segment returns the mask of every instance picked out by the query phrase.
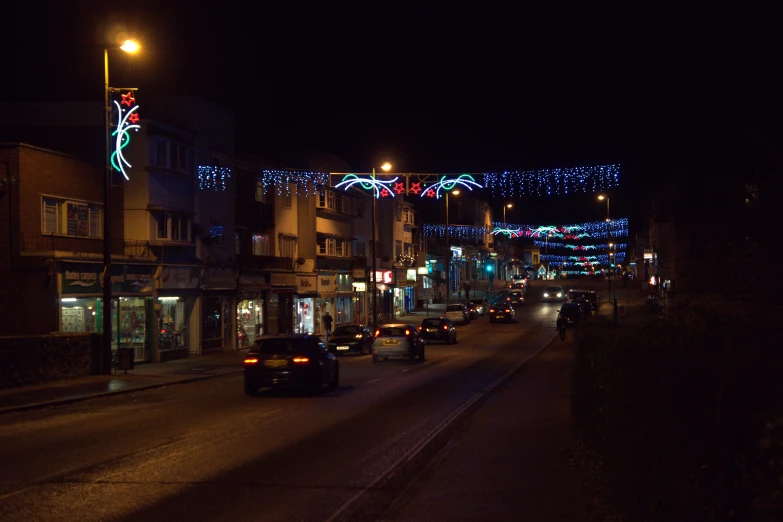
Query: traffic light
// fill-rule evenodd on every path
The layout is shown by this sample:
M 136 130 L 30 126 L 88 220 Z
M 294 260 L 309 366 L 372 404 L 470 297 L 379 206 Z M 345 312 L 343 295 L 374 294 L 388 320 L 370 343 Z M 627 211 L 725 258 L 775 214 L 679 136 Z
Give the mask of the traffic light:
M 488 264 L 487 266 L 486 264 L 486 269 L 488 272 L 492 272 L 493 270 L 493 269 L 492 265 Z

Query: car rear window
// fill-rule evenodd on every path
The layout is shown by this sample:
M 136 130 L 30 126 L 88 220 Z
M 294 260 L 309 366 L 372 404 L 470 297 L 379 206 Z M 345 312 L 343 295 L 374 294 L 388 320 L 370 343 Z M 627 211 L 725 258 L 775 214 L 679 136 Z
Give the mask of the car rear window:
M 384 327 L 379 329 L 380 333 L 379 336 L 384 337 L 403 337 L 407 335 L 406 330 L 409 334 L 410 331 L 403 327 Z
M 315 340 L 309 339 L 289 339 L 283 338 L 281 339 L 260 339 L 256 344 L 260 353 L 265 354 L 285 354 L 306 351 L 313 346 Z
M 447 312 L 452 311 L 458 311 L 462 312 L 463 310 L 462 305 L 449 305 L 445 308 Z
M 362 330 L 360 326 L 356 325 L 348 325 L 346 326 L 341 326 L 335 329 L 333 335 L 342 335 L 361 334 Z
M 439 320 L 441 319 L 426 319 L 422 322 L 423 326 L 439 326 L 441 321 Z

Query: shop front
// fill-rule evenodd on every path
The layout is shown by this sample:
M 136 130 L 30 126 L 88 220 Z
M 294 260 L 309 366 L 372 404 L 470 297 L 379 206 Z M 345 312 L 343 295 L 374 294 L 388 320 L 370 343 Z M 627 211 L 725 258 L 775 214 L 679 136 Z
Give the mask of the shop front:
M 324 336 L 326 331 L 322 318 L 327 312 L 331 315 L 333 323 L 332 328 L 337 324 L 343 322 L 336 308 L 336 298 L 335 273 L 319 272 L 316 277 L 318 297 L 315 300 L 316 315 L 315 316 L 315 331 L 317 335 Z
M 240 274 L 237 307 L 237 348 L 243 348 L 253 345 L 256 339 L 265 334 L 264 325 L 265 304 L 268 300 L 268 295 L 271 289 L 269 274 L 257 273 Z
M 296 274 L 296 291 L 293 297 L 294 320 L 293 329 L 293 333 L 316 333 L 316 324 L 315 301 L 318 296 L 317 291 L 317 278 L 316 274 Z
M 204 271 L 202 282 L 201 313 L 201 329 L 200 342 L 201 354 L 234 348 L 236 325 L 236 304 L 235 304 L 237 281 L 233 270 L 226 268 L 206 267 Z
M 367 271 L 362 268 L 353 270 L 352 285 L 352 300 L 351 298 L 352 305 L 353 321 L 359 324 L 367 324 Z
M 103 265 L 93 263 L 61 262 L 59 268 L 60 322 L 60 332 L 102 333 L 103 318 L 105 313 L 111 313 L 112 333 L 111 348 L 115 351 L 119 348 L 133 348 L 135 362 L 152 361 L 154 341 L 154 325 L 152 310 L 153 280 L 155 267 L 140 265 L 111 265 L 112 301 L 108 311 L 103 303 L 102 277 Z
M 197 305 L 200 293 L 201 275 L 201 266 L 189 265 L 176 266 L 172 265 L 161 266 L 156 279 L 156 301 L 154 305 L 157 321 L 158 345 L 158 353 L 155 360 L 160 362 L 187 357 L 191 351 L 191 347 L 199 345 L 198 330 Z
M 356 318 L 354 301 L 355 297 L 353 290 L 353 278 L 351 274 L 347 273 L 338 273 L 335 277 L 335 284 L 336 296 L 335 300 L 336 312 L 335 318 L 336 324 L 341 324 L 354 323 Z
M 293 273 L 271 273 L 270 278 L 271 290 L 267 295 L 267 299 L 264 304 L 266 309 L 265 334 L 277 334 L 292 333 L 294 330 L 294 306 L 293 302 L 296 289 L 296 275 Z

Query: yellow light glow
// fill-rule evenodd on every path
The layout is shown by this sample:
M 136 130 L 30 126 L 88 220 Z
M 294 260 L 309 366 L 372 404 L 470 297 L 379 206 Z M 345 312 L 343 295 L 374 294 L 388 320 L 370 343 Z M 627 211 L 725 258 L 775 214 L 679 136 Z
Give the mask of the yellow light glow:
M 120 48 L 124 51 L 128 53 L 136 53 L 139 49 L 139 45 L 136 41 L 132 40 L 126 40 Z
M 387 171 L 391 170 L 392 166 L 390 163 L 386 162 L 381 167 L 381 168 L 383 171 Z
M 453 190 L 450 192 L 454 195 L 459 195 L 460 191 L 458 190 Z
M 512 208 L 513 206 L 514 205 L 510 203 L 505 206 L 508 208 Z
M 599 200 L 603 200 L 607 197 L 606 196 L 602 194 L 597 196 Z

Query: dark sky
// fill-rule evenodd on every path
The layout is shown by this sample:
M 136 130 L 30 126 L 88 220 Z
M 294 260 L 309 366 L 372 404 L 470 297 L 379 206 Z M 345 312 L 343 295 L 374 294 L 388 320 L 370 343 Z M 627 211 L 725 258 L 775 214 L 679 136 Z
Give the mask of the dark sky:
M 600 11 L 589 7 L 546 12 L 534 9 L 483 9 L 477 4 L 406 10 L 388 2 L 357 10 L 328 7 L 270 7 L 268 2 L 217 2 L 145 1 L 121 2 L 14 0 L 17 11 L 9 45 L 16 52 L 3 69 L 3 99 L 100 98 L 102 85 L 102 47 L 123 30 L 142 39 L 144 51 L 132 59 L 122 53 L 111 55 L 112 83 L 140 87 L 140 94 L 200 94 L 225 104 L 236 112 L 238 146 L 271 159 L 284 158 L 291 150 L 314 149 L 336 153 L 357 170 L 367 170 L 388 158 L 400 171 L 473 172 L 502 169 L 530 169 L 616 163 L 624 165 L 622 185 L 613 202 L 618 212 L 634 210 L 650 179 L 677 164 L 686 172 L 708 161 L 717 163 L 743 129 L 776 130 L 780 116 L 779 37 L 772 14 L 684 10 Z M 541 213 L 553 209 L 589 220 L 602 218 L 591 198 L 559 199 L 535 202 Z

